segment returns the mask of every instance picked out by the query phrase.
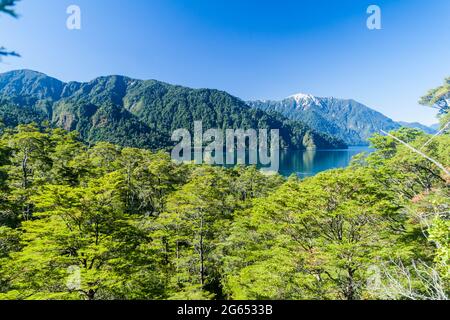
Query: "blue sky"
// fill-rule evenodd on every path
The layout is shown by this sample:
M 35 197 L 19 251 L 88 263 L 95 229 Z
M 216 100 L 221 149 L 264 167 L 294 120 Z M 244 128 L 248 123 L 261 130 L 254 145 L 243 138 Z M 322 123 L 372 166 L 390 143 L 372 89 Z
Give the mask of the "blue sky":
M 63 80 L 87 81 L 101 75 L 120 74 L 143 79 L 155 79 L 197 88 L 202 87 L 222 89 L 243 99 L 280 99 L 298 92 L 355 99 L 397 120 L 414 121 L 430 124 L 437 122 L 433 110 L 417 105 L 417 99 L 429 89 L 441 84 L 444 78 L 450 75 L 450 0 L 374 0 L 370 1 L 360 0 L 280 0 L 276 1 L 254 0 L 72 0 L 22 0 L 17 9 L 21 16 L 18 20 L 5 16 L 0 16 L 0 44 L 21 54 L 23 58 L 6 58 L 0 65 L 0 72 L 24 68 L 40 71 Z M 366 27 L 366 9 L 371 4 L 379 5 L 382 11 L 382 30 L 369 31 Z M 66 25 L 66 8 L 73 3 L 81 7 L 82 30 L 67 30 Z

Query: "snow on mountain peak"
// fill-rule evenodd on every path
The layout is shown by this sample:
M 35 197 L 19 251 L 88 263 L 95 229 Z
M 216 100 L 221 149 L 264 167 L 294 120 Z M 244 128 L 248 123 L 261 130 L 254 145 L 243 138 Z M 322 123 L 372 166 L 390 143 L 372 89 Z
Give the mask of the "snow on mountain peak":
M 313 98 L 313 96 L 308 94 L 301 93 L 297 93 L 297 94 L 292 95 L 287 98 L 289 98 L 300 99 L 298 100 L 302 99 L 306 99 L 310 98 L 309 99 Z
M 316 104 L 320 104 L 320 101 L 315 97 L 309 94 L 297 93 L 299 94 L 292 95 L 287 98 L 288 99 L 294 99 L 299 106 L 306 107 L 312 104 L 312 103 Z

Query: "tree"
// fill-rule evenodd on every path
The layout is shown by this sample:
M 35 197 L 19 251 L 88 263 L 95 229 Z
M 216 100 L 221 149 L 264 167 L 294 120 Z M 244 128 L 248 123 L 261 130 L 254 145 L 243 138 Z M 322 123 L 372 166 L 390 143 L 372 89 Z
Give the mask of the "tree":
M 447 113 L 450 106 L 450 77 L 445 79 L 445 80 L 443 85 L 437 88 L 431 90 L 424 96 L 420 100 L 421 104 L 439 109 L 441 113 Z
M 152 279 L 152 255 L 145 245 L 149 240 L 143 231 L 138 228 L 137 220 L 124 213 L 124 205 L 122 198 L 124 183 L 122 174 L 115 172 L 91 181 L 86 187 L 55 186 L 49 185 L 32 199 L 39 211 L 36 215 L 37 219 L 23 223 L 24 234 L 22 240 L 23 250 L 11 254 L 12 259 L 6 263 L 12 288 L 6 297 L 12 296 L 18 299 L 75 299 L 80 297 L 91 300 L 98 299 L 121 298 L 131 296 L 155 298 L 158 291 L 158 281 Z M 79 273 L 79 283 L 67 285 L 68 276 L 75 270 Z M 144 286 L 129 288 L 140 283 Z
M 399 205 L 402 219 L 397 223 L 391 222 L 390 227 L 397 225 L 395 229 L 399 236 L 391 250 L 390 259 L 380 262 L 376 267 L 378 271 L 378 285 L 374 286 L 368 294 L 372 297 L 394 299 L 443 299 L 448 296 L 449 289 L 448 280 L 448 253 L 450 233 L 448 224 L 449 202 L 450 196 L 448 192 L 449 177 L 431 162 L 403 146 L 398 144 L 390 137 L 376 136 L 371 140 L 378 151 L 366 158 L 369 167 L 377 168 L 375 178 L 398 196 L 394 201 Z M 393 133 L 417 149 L 422 150 L 435 159 L 448 167 L 450 160 L 450 137 L 446 135 L 435 136 L 432 140 L 429 135 L 412 131 L 408 129 Z
M 443 85 L 434 89 L 430 90 L 427 94 L 420 99 L 419 103 L 423 105 L 438 109 L 439 111 L 439 115 L 441 119 L 441 123 L 444 129 L 448 129 L 448 125 L 450 120 L 449 107 L 450 109 L 450 77 L 445 79 L 445 80 Z
M 84 177 L 92 175 L 94 167 L 86 153 L 86 148 L 80 140 L 77 132 L 73 132 L 69 133 L 62 129 L 54 129 L 48 131 L 49 138 L 49 142 L 51 150 L 49 157 L 52 164 L 49 176 L 49 183 L 56 184 L 65 184 L 73 186 L 77 185 L 82 181 Z
M 148 216 L 157 216 L 165 210 L 168 195 L 177 189 L 181 184 L 185 182 L 184 178 L 187 174 L 186 167 L 177 165 L 172 162 L 168 154 L 160 152 L 154 154 L 146 150 L 130 148 L 124 148 L 121 152 L 121 156 L 119 161 L 121 169 L 126 178 L 127 196 L 127 211 Z
M 18 16 L 13 7 L 16 5 L 19 0 L 0 0 L 0 13 L 5 13 L 15 18 L 19 17 Z M 0 47 L 0 61 L 2 56 L 14 56 L 18 57 L 21 56 L 17 53 L 13 51 L 7 51 L 5 47 Z
M 431 162 L 397 142 L 397 138 L 424 152 L 446 166 L 450 163 L 450 135 L 441 135 L 433 138 L 417 130 L 401 129 L 388 136 L 376 136 L 371 140 L 376 151 L 367 156 L 358 157 L 348 169 L 333 170 L 302 180 L 295 176 L 285 179 L 276 175 L 264 175 L 255 167 L 226 168 L 173 163 L 167 153 L 122 147 L 109 143 L 86 146 L 74 133 L 31 125 L 5 130 L 0 141 L 0 299 L 305 299 L 446 299 L 449 294 L 448 256 L 449 252 L 449 178 Z
M 6 167 L 8 176 L 8 182 L 10 191 L 9 200 L 16 204 L 16 208 L 20 208 L 17 213 L 20 214 L 23 220 L 29 220 L 33 212 L 33 206 L 29 201 L 30 196 L 34 193 L 39 185 L 46 180 L 48 170 L 51 165 L 51 160 L 48 156 L 49 146 L 48 135 L 42 132 L 33 124 L 31 125 L 20 125 L 17 129 L 4 135 L 3 140 L 9 149 L 10 154 L 9 163 Z
M 17 226 L 18 217 L 16 216 L 9 200 L 9 196 L 10 188 L 8 184 L 8 175 L 7 171 L 6 166 L 10 164 L 9 160 L 10 154 L 10 150 L 7 145 L 6 142 L 0 139 L 0 227 L 5 225 L 8 226 Z
M 370 291 L 370 296 L 385 299 L 437 300 L 448 300 L 450 292 L 449 279 L 449 254 L 450 224 L 448 218 L 449 214 L 450 198 L 448 189 L 437 189 L 434 193 L 423 194 L 415 199 L 408 210 L 407 232 L 396 247 L 396 250 L 401 245 L 405 246 L 406 251 L 410 251 L 406 257 L 388 260 L 375 267 L 376 275 L 376 280 Z
M 383 233 L 390 216 L 396 214 L 396 207 L 391 204 L 391 195 L 367 173 L 362 170 L 338 170 L 324 173 L 302 182 L 292 178 L 282 187 L 266 199 L 259 200 L 255 206 L 236 220 L 236 233 L 230 237 L 231 256 L 228 260 L 232 267 L 228 271 L 228 290 L 233 298 L 255 299 L 285 299 L 314 297 L 356 299 L 361 297 L 364 289 L 365 273 L 371 263 L 388 243 Z M 247 257 L 240 252 L 242 247 L 255 253 Z M 237 264 L 238 257 L 244 260 Z M 276 265 L 281 259 L 282 265 Z
M 194 171 L 189 182 L 167 199 L 167 212 L 161 214 L 157 221 L 159 227 L 154 236 L 159 238 L 162 251 L 166 257 L 166 261 L 173 266 L 175 273 L 172 285 L 174 290 L 178 293 L 174 296 L 179 297 L 181 292 L 186 297 L 193 293 L 205 297 L 210 297 L 214 295 L 221 296 L 220 281 L 220 257 L 218 253 L 219 245 L 227 226 L 232 218 L 233 200 L 223 169 L 217 169 L 210 167 L 204 167 Z

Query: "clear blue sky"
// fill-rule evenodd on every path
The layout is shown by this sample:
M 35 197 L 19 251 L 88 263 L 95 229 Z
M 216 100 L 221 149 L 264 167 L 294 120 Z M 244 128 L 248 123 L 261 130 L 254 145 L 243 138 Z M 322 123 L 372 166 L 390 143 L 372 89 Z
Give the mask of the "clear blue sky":
M 6 58 L 0 65 L 0 72 L 24 68 L 40 71 L 63 80 L 87 81 L 101 75 L 120 74 L 143 79 L 155 79 L 186 86 L 216 88 L 227 91 L 243 99 L 280 99 L 298 92 L 355 99 L 397 120 L 414 121 L 431 124 L 436 122 L 433 111 L 417 104 L 417 99 L 429 89 L 441 84 L 444 78 L 450 74 L 450 0 L 334 0 L 280 0 L 276 1 L 248 0 L 22 0 L 17 9 L 21 16 L 18 20 L 5 16 L 0 16 L 0 44 L 21 54 L 23 58 Z M 371 4 L 378 4 L 382 10 L 382 30 L 372 32 L 366 28 L 366 9 Z M 66 28 L 66 8 L 71 4 L 79 5 L 82 11 L 82 30 L 72 32 Z

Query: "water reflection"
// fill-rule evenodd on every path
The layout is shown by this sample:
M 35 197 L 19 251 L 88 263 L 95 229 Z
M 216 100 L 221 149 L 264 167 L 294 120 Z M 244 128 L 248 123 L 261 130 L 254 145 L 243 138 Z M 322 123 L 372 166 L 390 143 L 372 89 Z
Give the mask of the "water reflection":
M 369 153 L 374 150 L 364 146 L 362 147 L 350 147 L 349 149 L 335 150 L 310 150 L 306 151 L 290 150 L 283 150 L 280 154 L 279 173 L 285 176 L 289 176 L 295 174 L 301 177 L 306 177 L 313 176 L 323 171 L 331 169 L 348 167 L 353 157 L 361 153 Z M 194 159 L 196 155 L 202 157 L 202 151 L 196 151 L 192 153 L 192 159 Z M 233 167 L 235 164 L 229 164 L 225 167 Z M 235 153 L 235 159 L 234 163 L 237 163 L 237 157 Z M 226 159 L 226 153 L 224 153 L 224 159 Z M 203 156 L 204 161 L 207 160 L 205 156 Z M 245 159 L 248 161 L 248 154 Z
M 301 177 L 306 177 L 315 175 L 320 172 L 331 169 L 348 167 L 353 157 L 363 152 L 369 153 L 374 150 L 367 147 L 351 147 L 346 150 L 318 150 L 298 151 L 286 150 L 281 152 L 280 159 L 280 174 L 287 176 L 294 174 L 296 174 Z

